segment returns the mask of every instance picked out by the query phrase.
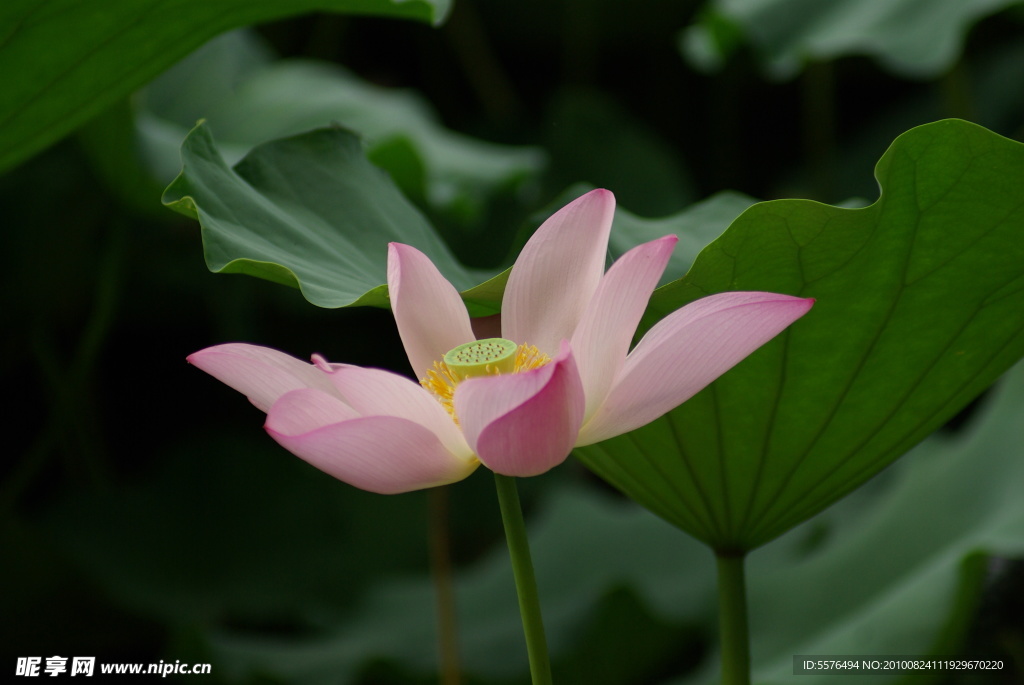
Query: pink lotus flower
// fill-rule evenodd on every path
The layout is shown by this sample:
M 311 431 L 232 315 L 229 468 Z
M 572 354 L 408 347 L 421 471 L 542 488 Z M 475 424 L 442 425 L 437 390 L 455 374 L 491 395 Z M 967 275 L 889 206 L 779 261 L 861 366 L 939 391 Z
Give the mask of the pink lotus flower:
M 678 406 L 811 309 L 814 300 L 761 292 L 730 292 L 705 297 L 674 312 L 652 327 L 631 352 L 630 341 L 678 238 L 671 235 L 634 247 L 604 272 L 605 259 L 615 199 L 608 190 L 595 190 L 575 200 L 548 219 L 527 243 L 511 271 L 502 302 L 501 337 L 477 340 L 461 297 L 424 254 L 410 246 L 394 243 L 389 246 L 388 287 L 398 330 L 419 383 L 384 370 L 329 364 L 316 354 L 311 365 L 276 350 L 240 343 L 220 345 L 192 354 L 187 360 L 245 395 L 267 415 L 265 428 L 282 446 L 318 468 L 357 487 L 380 493 L 405 492 L 465 479 L 481 462 L 497 473 L 515 476 L 538 475 L 561 463 L 574 447 L 594 443 L 640 427 Z

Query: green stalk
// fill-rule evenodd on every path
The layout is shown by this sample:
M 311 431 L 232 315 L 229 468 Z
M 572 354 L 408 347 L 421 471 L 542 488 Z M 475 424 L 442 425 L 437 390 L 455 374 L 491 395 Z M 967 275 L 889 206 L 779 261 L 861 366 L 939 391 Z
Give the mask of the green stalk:
M 436 487 L 428 490 L 430 567 L 434 584 L 438 619 L 438 629 L 441 685 L 461 685 L 461 672 L 458 645 L 455 596 L 449 534 L 448 513 L 448 491 L 446 487 Z
M 719 622 L 722 659 L 722 685 L 749 685 L 750 679 L 749 636 L 744 569 L 745 553 L 716 551 L 719 604 Z
M 528 654 L 533 685 L 551 685 L 552 678 L 538 594 L 523 516 L 514 478 L 495 473 L 498 498 L 511 559 Z

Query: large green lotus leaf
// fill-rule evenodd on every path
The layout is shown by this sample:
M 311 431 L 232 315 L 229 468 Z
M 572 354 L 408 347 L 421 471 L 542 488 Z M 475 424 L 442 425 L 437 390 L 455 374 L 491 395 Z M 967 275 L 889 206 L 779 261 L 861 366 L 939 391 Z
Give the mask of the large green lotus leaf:
M 864 209 L 843 209 L 795 199 L 754 205 L 699 256 L 688 276 L 656 291 L 643 326 L 687 303 L 716 292 L 758 290 L 818 298 L 811 312 L 691 400 L 645 428 L 577 451 L 589 467 L 659 515 L 718 549 L 745 550 L 756 548 L 828 506 L 877 473 L 954 415 L 1024 353 L 1024 147 L 972 124 L 951 120 L 918 127 L 897 139 L 875 168 L 882 191 L 878 201 Z
M 315 305 L 331 308 L 353 305 L 388 306 L 385 282 L 388 241 L 411 244 L 426 253 L 455 286 L 463 290 L 484 279 L 462 267 L 419 212 L 402 195 L 388 176 L 367 160 L 358 137 L 340 128 L 322 129 L 258 146 L 232 169 L 220 156 L 208 127 L 200 123 L 182 143 L 183 173 L 165 190 L 164 204 L 200 221 L 207 264 L 213 272 L 244 273 L 301 289 L 306 299 Z
M 256 144 L 336 123 L 358 133 L 364 140 L 369 156 L 387 169 L 409 195 L 422 196 L 434 207 L 472 207 L 478 213 L 489 195 L 502 187 L 511 187 L 540 171 L 544 159 L 540 149 L 497 145 L 458 134 L 443 127 L 429 104 L 414 92 L 375 86 L 332 64 L 300 60 L 274 60 L 271 53 L 253 34 L 239 31 L 216 38 L 159 77 L 136 96 L 137 123 L 144 154 L 161 182 L 169 183 L 180 170 L 178 146 L 198 119 L 205 119 L 218 134 L 218 147 L 229 164 L 236 163 Z M 411 168 L 397 168 L 388 162 L 406 161 L 406 156 L 392 154 L 397 146 L 411 147 Z
M 976 21 L 1012 5 L 1020 4 L 1020 0 L 891 0 L 868 2 L 860 0 L 710 0 L 700 19 L 683 33 L 680 46 L 693 65 L 706 69 L 716 69 L 745 39 L 752 44 L 770 72 L 778 77 L 787 78 L 797 72 L 807 60 L 827 60 L 846 55 L 865 55 L 873 57 L 888 69 L 905 76 L 927 78 L 939 76 L 958 59 L 966 33 Z
M 211 38 L 230 29 L 314 11 L 327 11 L 400 17 L 440 22 L 448 12 L 449 0 L 195 0 L 105 0 L 101 3 L 72 0 L 8 0 L 0 11 L 0 72 L 3 76 L 3 96 L 0 100 L 0 171 L 10 167 L 57 140 L 142 85 Z
M 990 557 L 1014 558 L 1024 554 L 1024 499 L 1020 493 L 1024 475 L 1024 366 L 1019 365 L 1005 379 L 983 413 L 964 435 L 931 437 L 900 462 L 867 500 L 858 519 L 835 530 L 827 543 L 804 558 L 787 562 L 771 546 L 750 556 L 748 572 L 755 682 L 769 685 L 802 681 L 793 675 L 793 654 L 955 654 L 975 616 L 979 595 L 988 581 L 998 577 L 997 565 L 989 564 Z M 833 684 L 863 682 L 858 675 L 816 675 L 815 682 Z M 878 681 L 897 681 L 900 676 L 889 676 Z

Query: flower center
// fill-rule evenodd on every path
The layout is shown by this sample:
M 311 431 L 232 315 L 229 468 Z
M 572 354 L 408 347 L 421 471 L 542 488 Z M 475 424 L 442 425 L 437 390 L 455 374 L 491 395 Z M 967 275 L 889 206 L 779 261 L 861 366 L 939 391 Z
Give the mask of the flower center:
M 521 372 L 539 368 L 550 362 L 551 358 L 540 352 L 535 346 L 519 345 L 504 338 L 491 338 L 471 342 L 458 346 L 446 353 L 441 361 L 435 361 L 433 367 L 419 383 L 433 393 L 452 417 L 458 423 L 453 404 L 454 391 L 458 384 L 467 378 Z
M 470 377 L 514 372 L 515 360 L 519 346 L 513 342 L 502 338 L 491 338 L 463 344 L 453 349 L 444 355 L 443 361 L 454 375 L 462 379 Z

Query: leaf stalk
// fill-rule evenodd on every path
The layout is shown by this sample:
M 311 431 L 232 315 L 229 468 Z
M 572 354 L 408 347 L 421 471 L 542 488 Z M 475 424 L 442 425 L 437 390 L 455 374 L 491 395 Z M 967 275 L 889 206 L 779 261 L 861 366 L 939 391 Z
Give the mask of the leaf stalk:
M 722 661 L 721 679 L 722 685 L 750 685 L 749 631 L 747 609 L 744 565 L 746 553 L 729 551 L 716 550 L 718 592 L 719 626 Z

